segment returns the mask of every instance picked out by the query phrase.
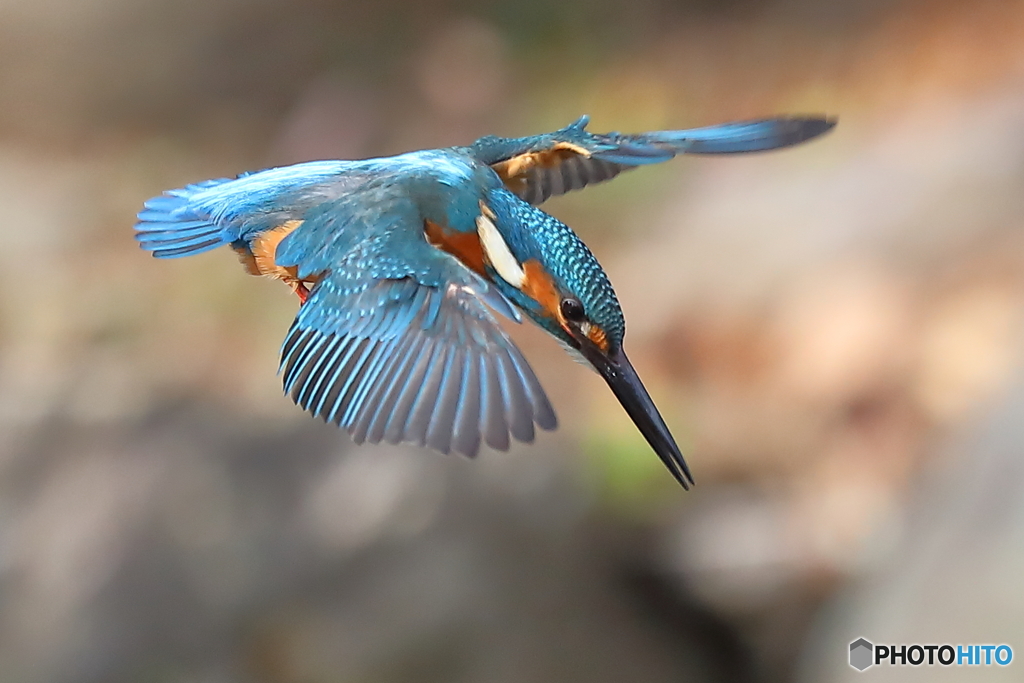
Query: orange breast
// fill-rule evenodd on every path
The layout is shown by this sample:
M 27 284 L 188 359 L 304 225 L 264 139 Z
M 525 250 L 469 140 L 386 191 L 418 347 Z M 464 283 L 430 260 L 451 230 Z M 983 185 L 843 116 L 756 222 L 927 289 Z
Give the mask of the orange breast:
M 469 268 L 480 275 L 485 276 L 485 258 L 483 248 L 478 235 L 476 231 L 466 233 L 447 229 L 432 221 L 426 219 L 424 230 L 427 241 L 433 246 L 452 255 Z
M 302 224 L 302 220 L 290 220 L 277 227 L 262 233 L 251 242 L 251 251 L 236 250 L 248 273 L 255 275 L 259 275 L 282 280 L 298 291 L 303 283 L 314 283 L 318 278 L 314 277 L 298 279 L 296 267 L 282 267 L 276 264 L 276 251 L 281 241 Z

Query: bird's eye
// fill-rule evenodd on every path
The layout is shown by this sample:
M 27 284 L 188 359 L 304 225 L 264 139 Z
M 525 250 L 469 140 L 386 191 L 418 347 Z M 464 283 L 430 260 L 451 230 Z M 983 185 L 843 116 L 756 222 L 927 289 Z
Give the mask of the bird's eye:
M 574 322 L 581 322 L 585 320 L 585 313 L 582 305 L 580 301 L 574 298 L 566 298 L 561 301 L 560 307 L 562 315 L 566 320 Z

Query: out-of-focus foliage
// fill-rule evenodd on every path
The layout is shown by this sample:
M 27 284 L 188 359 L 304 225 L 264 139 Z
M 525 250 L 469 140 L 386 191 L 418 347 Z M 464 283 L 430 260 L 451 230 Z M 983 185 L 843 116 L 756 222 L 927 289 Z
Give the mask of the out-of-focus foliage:
M 860 636 L 891 642 L 1014 642 L 1022 621 L 1020 521 L 1021 441 L 1011 407 L 989 414 L 1018 383 L 1024 264 L 1024 3 L 860 0 L 509 2 L 282 0 L 9 0 L 0 6 L 0 204 L 4 219 L 0 287 L 0 681 L 705 681 L 836 680 L 848 675 L 845 644 Z M 344 435 L 309 419 L 280 394 L 275 355 L 297 304 L 285 287 L 246 276 L 228 252 L 162 263 L 146 257 L 130 239 L 134 213 L 148 197 L 189 182 L 308 159 L 366 156 L 560 128 L 586 112 L 595 131 L 685 127 L 774 114 L 827 113 L 841 119 L 834 134 L 800 148 L 750 157 L 682 159 L 553 201 L 547 208 L 578 230 L 608 269 L 627 314 L 629 354 L 689 455 L 699 487 L 679 492 L 602 383 L 532 328 L 512 330 L 551 393 L 563 427 L 534 445 L 465 462 L 410 448 L 352 448 Z M 986 582 L 995 588 L 935 603 L 926 591 Z

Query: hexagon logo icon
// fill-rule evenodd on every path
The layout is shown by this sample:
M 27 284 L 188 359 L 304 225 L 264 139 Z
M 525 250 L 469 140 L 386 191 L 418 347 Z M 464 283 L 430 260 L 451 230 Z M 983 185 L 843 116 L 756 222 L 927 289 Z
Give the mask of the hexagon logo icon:
M 873 665 L 873 644 L 862 637 L 850 643 L 849 665 L 859 671 L 863 671 Z

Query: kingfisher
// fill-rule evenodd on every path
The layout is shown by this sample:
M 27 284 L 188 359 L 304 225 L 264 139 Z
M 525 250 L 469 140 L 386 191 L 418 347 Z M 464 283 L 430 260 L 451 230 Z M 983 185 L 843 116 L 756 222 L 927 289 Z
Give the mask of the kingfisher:
M 532 443 L 536 429 L 555 430 L 558 420 L 539 380 L 519 349 L 498 323 L 496 314 L 517 323 L 529 317 L 580 361 L 598 371 L 658 457 L 686 490 L 694 481 L 677 443 L 623 350 L 625 318 L 607 275 L 589 249 L 567 225 L 537 207 L 548 198 L 611 179 L 622 172 L 687 154 L 731 154 L 787 147 L 821 135 L 836 124 L 822 116 L 769 118 L 690 129 L 629 134 L 589 132 L 585 115 L 566 127 L 547 134 L 516 138 L 486 136 L 469 145 L 411 152 L 384 158 L 312 161 L 192 184 L 148 200 L 138 215 L 135 238 L 157 258 L 177 258 L 229 245 L 249 273 L 283 281 L 298 297 L 301 305 L 281 347 L 279 368 L 285 392 L 304 410 L 348 431 L 356 443 L 405 442 L 475 457 L 482 443 L 502 452 L 513 440 Z

